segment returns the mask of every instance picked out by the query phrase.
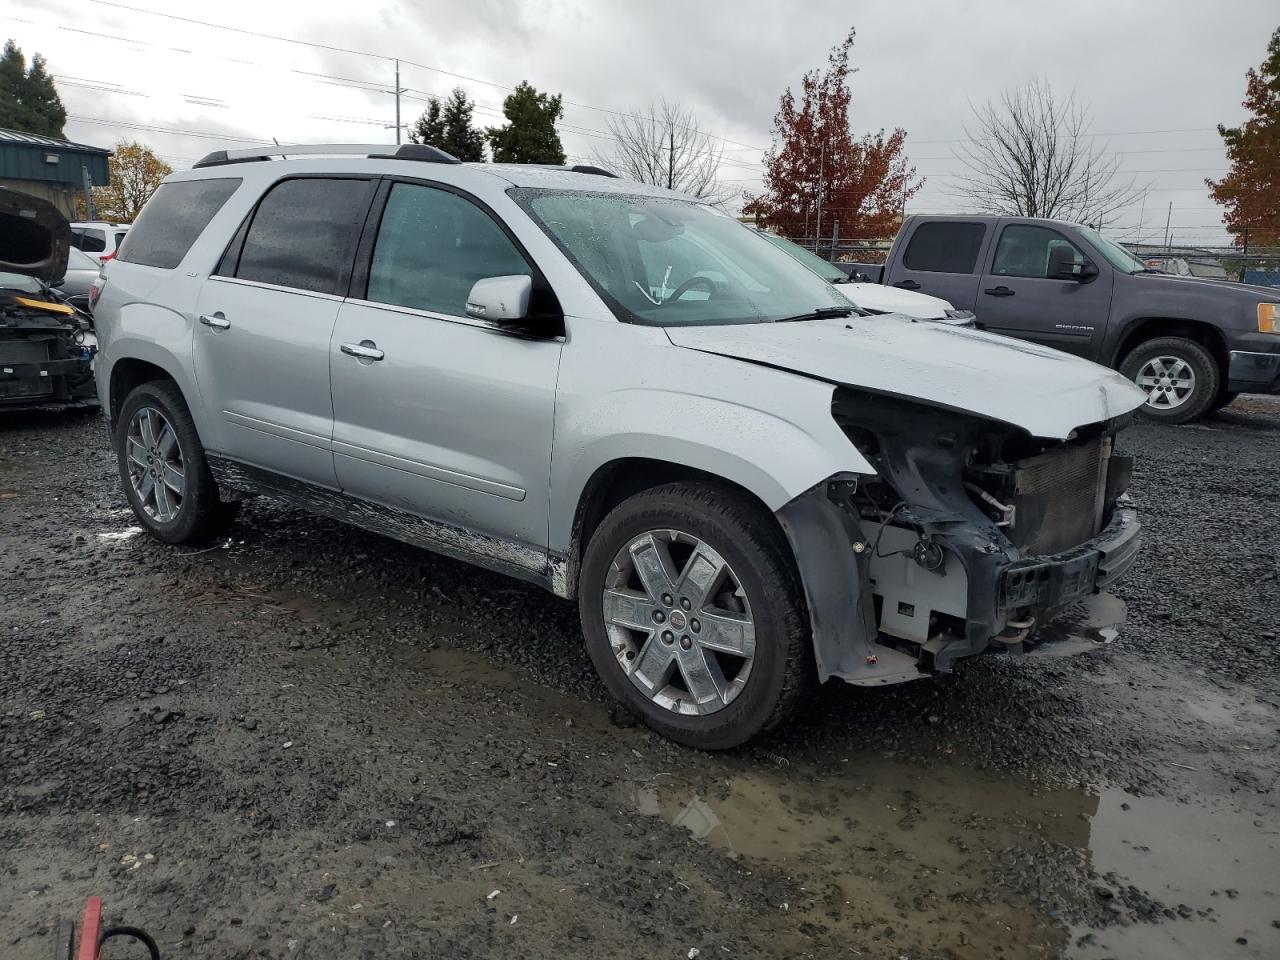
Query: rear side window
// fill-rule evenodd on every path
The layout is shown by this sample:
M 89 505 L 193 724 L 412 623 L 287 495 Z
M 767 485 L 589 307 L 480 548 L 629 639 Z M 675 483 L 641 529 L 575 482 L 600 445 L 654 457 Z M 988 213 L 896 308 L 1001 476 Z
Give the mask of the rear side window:
M 918 271 L 965 274 L 974 272 L 986 230 L 985 224 L 941 221 L 923 223 L 914 232 L 904 257 L 905 269 Z
M 171 270 L 180 263 L 201 233 L 242 181 L 238 178 L 224 178 L 163 183 L 147 202 L 134 224 L 126 234 L 117 256 L 118 260 Z
M 500 227 L 480 207 L 448 191 L 413 184 L 397 183 L 391 190 L 379 228 L 369 274 L 367 300 L 463 317 L 469 292 L 476 281 L 488 277 L 533 274 L 528 263 Z
M 88 253 L 104 252 L 106 237 L 104 231 L 95 229 L 82 229 L 74 232 L 73 236 L 77 246 L 82 250 Z
M 127 231 L 121 231 L 114 234 L 115 245 L 118 249 L 123 244 L 124 240 L 127 235 Z
M 241 279 L 325 294 L 345 295 L 354 253 L 373 190 L 372 181 L 356 179 L 300 178 L 281 182 L 271 189 L 261 201 L 247 228 L 234 275 Z M 224 258 L 224 270 L 231 264 Z

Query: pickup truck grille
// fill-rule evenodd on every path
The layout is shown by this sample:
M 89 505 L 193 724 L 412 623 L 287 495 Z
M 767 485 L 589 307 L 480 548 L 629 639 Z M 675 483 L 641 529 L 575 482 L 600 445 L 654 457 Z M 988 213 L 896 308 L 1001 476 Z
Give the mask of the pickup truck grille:
M 1014 464 L 1013 489 L 1014 522 L 1007 530 L 1010 540 L 1028 555 L 1049 555 L 1061 553 L 1089 540 L 1101 530 L 1107 462 L 1105 440 L 1100 439 L 1081 444 L 1062 447 Z

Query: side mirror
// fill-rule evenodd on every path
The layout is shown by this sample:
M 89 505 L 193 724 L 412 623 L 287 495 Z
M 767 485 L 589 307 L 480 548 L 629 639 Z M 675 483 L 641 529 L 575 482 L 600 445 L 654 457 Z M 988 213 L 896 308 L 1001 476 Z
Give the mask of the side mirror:
M 532 278 L 526 275 L 511 275 L 485 278 L 475 282 L 469 294 L 465 308 L 468 316 L 497 323 L 509 323 L 523 320 L 528 316 L 532 289 Z
M 1099 272 L 1097 267 L 1089 261 L 1085 260 L 1079 263 L 1075 262 L 1073 251 L 1065 247 L 1055 247 L 1050 252 L 1048 271 L 1049 278 L 1058 280 L 1083 283 L 1088 282 L 1097 277 Z

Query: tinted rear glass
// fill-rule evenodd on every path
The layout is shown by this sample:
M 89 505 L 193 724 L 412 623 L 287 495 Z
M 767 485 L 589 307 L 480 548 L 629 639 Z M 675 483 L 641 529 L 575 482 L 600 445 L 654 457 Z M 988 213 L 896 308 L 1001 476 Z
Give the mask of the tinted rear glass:
M 355 248 L 368 207 L 373 184 L 369 181 L 356 179 L 301 178 L 280 182 L 261 200 L 247 231 L 236 274 L 241 279 L 328 294 L 345 294 Z
M 123 261 L 168 269 L 176 267 L 214 216 L 242 181 L 238 178 L 226 178 L 163 183 L 152 196 L 125 237 L 117 258 Z
M 939 222 L 922 223 L 916 230 L 911 239 L 904 258 L 904 267 L 909 270 L 950 273 L 973 273 L 985 233 L 985 225 L 981 223 Z
M 73 240 L 80 249 L 90 253 L 96 253 L 105 251 L 105 234 L 102 230 L 90 229 L 80 229 L 73 232 Z

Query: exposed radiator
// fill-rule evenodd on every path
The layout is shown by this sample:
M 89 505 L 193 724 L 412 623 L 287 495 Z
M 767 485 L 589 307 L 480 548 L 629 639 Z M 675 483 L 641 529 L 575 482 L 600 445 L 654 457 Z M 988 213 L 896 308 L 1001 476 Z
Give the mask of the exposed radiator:
M 1087 443 L 1063 447 L 1017 463 L 1014 474 L 1014 505 L 1016 509 L 1014 523 L 1006 530 L 1012 542 L 1030 555 L 1048 555 L 1060 553 L 1087 541 L 1100 531 L 1104 506 L 1106 454 L 1110 444 L 1101 438 Z

